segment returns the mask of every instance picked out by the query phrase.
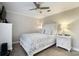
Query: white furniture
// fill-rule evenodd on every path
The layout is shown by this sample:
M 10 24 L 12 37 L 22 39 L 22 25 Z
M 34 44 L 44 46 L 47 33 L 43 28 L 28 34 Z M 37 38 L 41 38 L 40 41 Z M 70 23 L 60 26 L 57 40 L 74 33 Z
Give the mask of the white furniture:
M 12 50 L 12 24 L 8 23 L 0 23 L 0 45 L 3 43 L 8 43 L 8 50 Z
M 52 31 L 48 29 L 50 28 L 48 27 L 52 28 L 54 26 L 52 25 L 53 26 L 49 25 L 47 26 L 46 24 L 46 28 L 45 26 L 42 32 L 43 33 L 37 33 L 25 34 L 21 35 L 20 40 L 20 45 L 22 46 L 29 56 L 33 56 L 34 54 L 39 52 L 44 49 L 48 48 L 50 46 L 55 44 L 55 40 L 56 36 L 55 34 L 56 32 L 56 28 L 53 28 L 53 30 L 51 30 L 55 32 L 50 32 Z
M 57 35 L 56 44 L 57 47 L 61 47 L 67 49 L 69 52 L 71 49 L 71 36 L 59 35 Z

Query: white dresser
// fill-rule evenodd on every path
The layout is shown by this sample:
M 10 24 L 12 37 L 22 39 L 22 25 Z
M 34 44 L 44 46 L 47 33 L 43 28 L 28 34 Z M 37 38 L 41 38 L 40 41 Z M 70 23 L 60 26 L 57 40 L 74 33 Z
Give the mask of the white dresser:
M 10 23 L 0 23 L 0 45 L 3 43 L 8 43 L 8 50 L 12 50 L 12 24 Z
M 57 35 L 56 41 L 56 45 L 57 47 L 61 47 L 67 49 L 69 52 L 71 49 L 71 36 L 59 35 Z

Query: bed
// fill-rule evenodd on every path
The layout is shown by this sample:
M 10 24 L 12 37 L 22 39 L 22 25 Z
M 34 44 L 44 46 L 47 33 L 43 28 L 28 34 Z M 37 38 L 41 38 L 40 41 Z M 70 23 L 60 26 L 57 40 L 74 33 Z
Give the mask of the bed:
M 55 44 L 56 33 L 57 31 L 57 26 L 54 24 L 48 24 L 44 26 L 41 33 L 36 33 L 26 34 L 22 34 L 20 38 L 20 44 L 24 49 L 29 56 L 32 56 L 37 53 L 40 52 L 40 51 L 45 49 Z

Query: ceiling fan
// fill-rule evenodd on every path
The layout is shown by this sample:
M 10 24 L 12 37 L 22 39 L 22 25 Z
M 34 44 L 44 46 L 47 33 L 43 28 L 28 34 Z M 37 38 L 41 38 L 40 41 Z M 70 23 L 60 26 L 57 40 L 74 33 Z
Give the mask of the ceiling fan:
M 47 13 L 48 12 L 52 11 L 50 9 L 50 7 L 43 7 L 39 6 L 42 5 L 38 2 L 33 2 L 36 8 L 35 8 L 29 10 L 35 10 L 39 9 L 42 10 L 43 8 L 43 10 L 47 9 Z M 42 13 L 41 10 L 40 13 Z

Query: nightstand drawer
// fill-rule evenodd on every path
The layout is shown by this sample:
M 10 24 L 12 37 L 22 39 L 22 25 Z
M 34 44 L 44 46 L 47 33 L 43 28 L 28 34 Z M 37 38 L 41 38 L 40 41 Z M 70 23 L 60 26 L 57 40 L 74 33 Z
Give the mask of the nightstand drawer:
M 64 47 L 69 47 L 67 48 L 71 47 L 71 40 L 69 39 L 64 39 L 63 46 Z
M 63 39 L 59 38 L 56 40 L 57 44 L 55 45 L 59 46 L 63 45 Z M 61 43 L 60 44 L 60 42 L 61 42 Z

